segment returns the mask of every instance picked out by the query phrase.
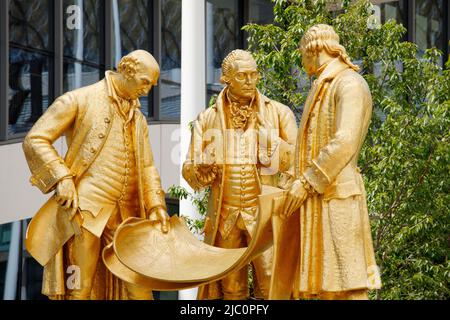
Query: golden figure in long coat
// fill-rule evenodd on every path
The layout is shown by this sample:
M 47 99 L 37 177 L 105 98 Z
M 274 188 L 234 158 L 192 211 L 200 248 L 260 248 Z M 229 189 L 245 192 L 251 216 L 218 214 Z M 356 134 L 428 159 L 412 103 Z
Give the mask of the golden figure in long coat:
M 66 93 L 57 99 L 36 123 L 26 137 L 22 146 L 32 174 L 30 181 L 44 193 L 56 192 L 31 221 L 27 235 L 27 249 L 44 266 L 43 293 L 53 299 L 152 299 L 151 290 L 124 283 L 107 271 L 101 259 L 101 250 L 110 242 L 118 225 L 128 217 L 152 218 L 161 222 L 163 231 L 168 231 L 168 218 L 164 195 L 149 143 L 147 122 L 140 109 L 139 96 L 145 96 L 157 82 L 159 75 L 159 66 L 151 54 L 142 50 L 137 50 L 122 58 L 118 66 L 118 72 L 107 71 L 104 79 L 92 85 Z M 68 150 L 63 160 L 52 145 L 62 135 L 66 137 Z
M 290 181 L 293 174 L 293 156 L 297 128 L 294 114 L 288 107 L 264 96 L 256 88 L 259 78 L 256 62 L 248 51 L 234 50 L 224 60 L 222 66 L 222 80 L 226 85 L 219 95 L 215 104 L 201 113 L 193 125 L 191 142 L 187 158 L 183 166 L 183 177 L 196 191 L 210 186 L 211 190 L 205 224 L 205 243 L 223 248 L 239 248 L 248 246 L 254 229 L 258 212 L 258 196 L 261 192 L 261 185 L 282 186 Z M 249 297 L 247 267 L 232 273 L 223 279 L 201 287 L 198 294 L 198 299 L 245 299 Z M 270 284 L 272 252 L 270 249 L 252 261 L 254 272 L 254 295 L 258 298 L 267 298 Z
M 292 237 L 299 237 L 296 261 L 291 261 L 290 266 L 280 263 L 282 256 L 276 256 L 273 283 L 282 282 L 292 284 L 289 290 L 281 291 L 274 288 L 271 292 L 271 298 L 279 299 L 300 298 L 317 297 L 323 299 L 367 299 L 367 290 L 379 288 L 381 284 L 379 272 L 375 260 L 363 181 L 357 163 L 359 153 L 368 129 L 372 112 L 372 100 L 368 85 L 361 75 L 357 73 L 358 67 L 351 62 L 343 46 L 339 45 L 339 38 L 331 26 L 321 24 L 311 27 L 302 38 L 300 48 L 304 67 L 309 75 L 316 77 L 306 102 L 298 133 L 296 152 L 296 178 L 288 195 L 285 209 L 286 215 L 298 215 L 299 224 L 286 227 Z M 277 243 L 282 248 L 292 245 L 286 241 Z

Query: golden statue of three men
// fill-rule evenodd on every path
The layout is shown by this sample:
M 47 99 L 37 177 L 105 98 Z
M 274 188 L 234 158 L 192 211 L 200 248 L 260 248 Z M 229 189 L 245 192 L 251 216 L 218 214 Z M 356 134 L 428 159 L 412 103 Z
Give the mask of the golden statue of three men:
M 217 274 L 198 281 L 198 299 L 249 299 L 248 268 L 253 272 L 254 297 L 260 299 L 368 299 L 367 290 L 380 288 L 381 283 L 373 249 L 363 181 L 357 165 L 358 156 L 369 125 L 372 111 L 372 101 L 367 83 L 358 73 L 358 67 L 351 62 L 332 27 L 323 24 L 311 27 L 304 35 L 300 44 L 303 65 L 309 76 L 315 78 L 306 101 L 298 130 L 294 114 L 288 107 L 261 94 L 257 88 L 260 75 L 252 55 L 245 50 L 234 50 L 223 60 L 221 81 L 225 84 L 214 105 L 201 112 L 193 124 L 191 142 L 182 170 L 183 177 L 195 191 L 211 187 L 204 229 L 204 245 L 193 239 L 185 241 L 202 256 L 216 254 L 211 265 L 197 266 L 193 259 L 176 271 L 179 287 L 172 282 L 167 288 L 186 288 L 182 273 L 201 268 L 210 268 Z M 56 191 L 30 222 L 26 242 L 27 250 L 44 268 L 42 293 L 53 299 L 152 299 L 152 282 L 160 284 L 169 279 L 158 278 L 158 270 L 144 278 L 138 266 L 156 265 L 143 252 L 157 252 L 164 261 L 164 255 L 174 255 L 183 234 L 167 213 L 164 193 L 149 143 L 147 122 L 139 108 L 139 96 L 146 96 L 159 79 L 159 67 L 152 55 L 143 50 L 136 50 L 122 58 L 116 72 L 108 71 L 100 82 L 67 93 L 57 99 L 36 123 L 26 137 L 22 146 L 32 174 L 30 181 L 44 193 Z M 151 237 L 140 237 L 136 221 L 149 221 L 156 226 Z M 58 154 L 52 145 L 62 135 L 66 138 L 68 149 L 63 158 Z M 123 229 L 133 233 L 134 242 L 123 246 Z M 118 257 L 116 270 L 106 257 L 107 250 Z M 138 251 L 137 262 L 125 259 Z M 157 251 L 159 245 L 170 249 Z M 187 249 L 177 255 L 189 255 Z

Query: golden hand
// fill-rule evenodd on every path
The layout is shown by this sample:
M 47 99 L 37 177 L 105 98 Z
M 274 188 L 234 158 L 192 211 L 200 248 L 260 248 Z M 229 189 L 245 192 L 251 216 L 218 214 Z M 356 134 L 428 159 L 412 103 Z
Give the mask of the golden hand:
M 149 216 L 149 220 L 154 221 L 159 221 L 161 224 L 161 231 L 166 234 L 169 230 L 169 225 L 170 227 L 169 220 L 170 218 L 165 209 L 161 207 L 159 207 L 152 209 Z
M 72 208 L 70 216 L 70 221 L 74 218 L 77 212 L 78 206 L 78 195 L 72 177 L 67 177 L 69 178 L 65 178 L 58 182 L 56 189 L 55 199 L 57 203 L 66 209 Z
M 298 179 L 293 182 L 293 183 L 287 195 L 287 196 L 285 204 L 284 211 L 281 215 L 282 218 L 286 218 L 292 215 L 296 210 L 300 208 L 301 205 L 305 199 L 307 195 L 307 191 L 304 186 L 302 182 Z
M 219 172 L 219 170 L 216 164 L 198 164 L 200 165 L 195 165 L 194 168 L 197 178 L 201 183 L 203 185 L 208 185 L 212 183 L 217 177 Z

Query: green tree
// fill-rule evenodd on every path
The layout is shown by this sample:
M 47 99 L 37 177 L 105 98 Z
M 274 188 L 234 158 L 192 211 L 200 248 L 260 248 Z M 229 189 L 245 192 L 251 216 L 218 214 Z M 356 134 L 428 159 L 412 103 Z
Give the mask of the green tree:
M 207 211 L 208 199 L 210 192 L 210 188 L 206 188 L 206 189 L 199 192 L 195 192 L 190 193 L 185 187 L 172 185 L 168 190 L 169 195 L 173 198 L 181 200 L 187 199 L 192 202 L 197 211 L 199 215 L 199 219 L 194 219 L 184 215 L 180 216 L 185 219 L 190 230 L 192 232 L 196 234 L 203 234 L 204 221 Z
M 450 275 L 449 251 L 450 233 L 449 187 L 450 151 L 449 145 L 450 99 L 450 60 L 443 68 L 440 63 L 441 53 L 435 48 L 427 50 L 424 56 L 419 56 L 417 45 L 402 40 L 406 31 L 404 27 L 392 20 L 375 28 L 369 28 L 371 6 L 368 0 L 351 1 L 301 0 L 274 0 L 274 23 L 267 25 L 249 24 L 243 28 L 248 34 L 249 50 L 253 52 L 262 75 L 260 90 L 267 95 L 288 105 L 300 117 L 305 98 L 311 85 L 301 65 L 301 57 L 298 47 L 301 37 L 308 28 L 319 23 L 326 23 L 334 26 L 351 58 L 361 66 L 361 73 L 369 84 L 373 96 L 374 108 L 371 126 L 362 150 L 359 164 L 364 175 L 376 254 L 382 275 L 383 287 L 371 298 L 384 299 L 446 299 L 450 297 L 449 281 Z

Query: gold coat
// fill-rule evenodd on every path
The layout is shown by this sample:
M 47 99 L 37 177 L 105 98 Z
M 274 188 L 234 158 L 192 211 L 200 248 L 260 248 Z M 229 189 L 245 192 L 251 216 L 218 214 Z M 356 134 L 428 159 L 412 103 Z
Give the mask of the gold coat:
M 103 79 L 95 84 L 66 93 L 57 99 L 35 124 L 26 137 L 23 144 L 23 149 L 32 174 L 30 181 L 44 193 L 48 193 L 54 190 L 61 179 L 72 175 L 76 186 L 101 151 L 111 128 L 113 116 L 113 100 L 108 90 L 107 80 Z M 166 208 L 164 194 L 161 185 L 159 174 L 154 164 L 153 157 L 149 142 L 147 122 L 141 111 L 136 108 L 133 135 L 138 181 L 139 214 L 141 218 L 146 218 L 149 211 L 158 206 Z M 38 228 L 39 234 L 27 234 L 27 238 L 38 239 L 44 239 L 49 245 L 41 245 L 36 248 L 35 258 L 45 267 L 45 274 L 43 288 L 45 294 L 54 296 L 64 294 L 64 282 L 62 266 L 62 247 L 67 239 L 67 235 L 45 232 L 45 228 Z M 60 219 L 69 219 L 62 214 L 59 221 L 55 221 L 56 212 L 49 212 L 45 215 L 40 214 L 33 218 L 32 224 L 43 226 L 48 225 L 49 230 L 58 230 L 62 233 L 69 232 L 57 227 L 68 224 Z M 68 150 L 63 160 L 52 145 L 63 134 L 66 138 Z M 102 219 L 92 219 L 83 222 L 89 225 L 82 225 L 95 234 L 102 233 L 97 229 L 105 227 Z M 52 197 L 41 209 L 40 213 L 48 209 L 55 210 L 54 201 Z
M 299 237 L 296 258 L 297 263 L 287 267 L 276 260 L 282 260 L 282 255 L 274 257 L 275 269 L 273 275 L 273 283 L 280 281 L 294 284 L 291 292 L 271 290 L 271 299 L 289 299 L 292 291 L 295 297 L 307 297 L 326 292 L 339 292 L 358 289 L 370 289 L 379 288 L 381 283 L 373 249 L 364 185 L 357 163 L 359 153 L 368 129 L 372 112 L 372 99 L 367 83 L 361 76 L 337 57 L 327 65 L 313 85 L 306 102 L 298 133 L 296 151 L 296 177 L 302 175 L 319 194 L 309 195 L 298 212 L 300 224 L 285 229 L 294 236 Z M 288 245 L 289 235 L 284 237 L 286 241 L 278 243 L 280 253 Z M 290 274 L 292 278 L 286 278 L 285 274 Z
M 282 179 L 293 174 L 293 162 L 297 127 L 294 114 L 287 106 L 272 100 L 257 92 L 256 97 L 259 115 L 269 123 L 272 129 L 278 129 L 278 135 L 281 139 L 277 150 L 270 160 L 278 162 L 275 167 L 279 169 L 275 172 L 269 172 L 265 174 L 260 164 L 253 164 L 260 189 L 262 185 L 278 186 Z M 205 187 L 197 180 L 194 168 L 195 159 L 202 159 L 202 155 L 211 143 L 220 150 L 216 150 L 216 157 L 227 160 L 227 147 L 225 131 L 227 127 L 225 121 L 225 88 L 219 95 L 215 104 L 201 113 L 193 125 L 191 141 L 186 161 L 183 163 L 182 175 L 194 190 L 199 190 Z M 223 190 L 226 178 L 223 174 L 212 183 L 204 229 L 205 236 L 204 240 L 207 244 L 214 245 L 218 230 L 219 220 L 221 210 Z M 205 299 L 205 286 L 199 289 L 198 299 Z M 225 172 L 225 165 L 222 160 L 218 166 L 221 172 Z

